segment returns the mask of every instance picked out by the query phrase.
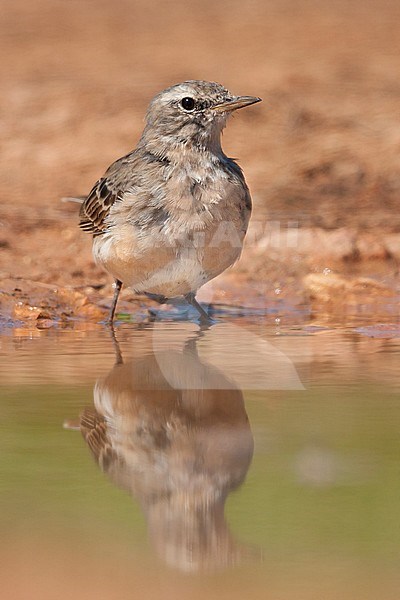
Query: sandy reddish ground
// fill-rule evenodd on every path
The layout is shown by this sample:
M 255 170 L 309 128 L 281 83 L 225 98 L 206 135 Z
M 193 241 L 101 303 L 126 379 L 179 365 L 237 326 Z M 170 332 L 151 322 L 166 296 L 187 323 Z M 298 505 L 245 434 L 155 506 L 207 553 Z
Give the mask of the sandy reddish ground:
M 246 301 L 243 283 L 253 283 L 251 295 L 271 299 L 278 289 L 299 301 L 304 291 L 316 295 L 340 289 L 351 295 L 357 285 L 370 293 L 374 284 L 353 279 L 373 274 L 380 282 L 373 294 L 396 294 L 400 253 L 400 38 L 398 31 L 400 4 L 396 1 L 334 1 L 255 0 L 154 2 L 147 0 L 98 0 L 59 2 L 52 0 L 3 0 L 0 43 L 2 92 L 0 97 L 2 150 L 0 168 L 2 198 L 0 212 L 0 309 L 5 316 L 28 317 L 24 304 L 47 308 L 49 317 L 78 314 L 95 319 L 104 314 L 101 305 L 110 297 L 110 278 L 92 263 L 90 237 L 77 229 L 77 205 L 60 202 L 61 197 L 86 193 L 113 160 L 133 148 L 140 134 L 147 102 L 160 89 L 186 79 L 218 80 L 234 92 L 262 96 L 264 103 L 238 113 L 224 134 L 224 151 L 240 160 L 254 198 L 254 227 L 263 240 L 251 238 L 240 263 L 214 286 L 214 298 L 222 299 L 224 286 L 231 302 Z M 351 280 L 329 281 L 328 289 L 320 278 L 334 272 Z M 270 237 L 278 227 L 280 239 Z

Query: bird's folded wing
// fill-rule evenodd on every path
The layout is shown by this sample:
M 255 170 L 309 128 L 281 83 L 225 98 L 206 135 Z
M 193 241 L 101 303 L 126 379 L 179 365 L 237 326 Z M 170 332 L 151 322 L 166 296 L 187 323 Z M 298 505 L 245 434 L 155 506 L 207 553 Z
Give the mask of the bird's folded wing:
M 98 180 L 83 203 L 80 210 L 80 226 L 83 230 L 96 235 L 102 234 L 108 227 L 107 217 L 112 206 L 123 199 L 125 192 L 131 189 L 136 181 L 138 176 L 138 155 L 136 151 L 133 151 L 128 154 L 115 161 L 107 170 L 103 177 Z
M 98 180 L 83 203 L 80 212 L 80 221 L 79 226 L 85 231 L 98 235 L 104 232 L 107 226 L 105 220 L 109 212 L 112 205 L 117 201 L 122 199 L 122 192 L 114 182 L 105 176 Z

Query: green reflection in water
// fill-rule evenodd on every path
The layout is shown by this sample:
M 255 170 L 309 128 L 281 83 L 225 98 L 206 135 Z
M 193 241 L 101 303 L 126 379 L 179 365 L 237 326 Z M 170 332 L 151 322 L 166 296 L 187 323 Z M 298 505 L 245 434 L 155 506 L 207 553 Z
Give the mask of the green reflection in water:
M 79 433 L 63 429 L 63 423 L 69 415 L 76 416 L 86 404 L 90 404 L 92 396 L 92 387 L 74 388 L 70 391 L 53 387 L 24 387 L 17 389 L 2 389 L 0 456 L 0 482 L 1 496 L 0 527 L 3 532 L 26 528 L 27 535 L 40 530 L 45 537 L 47 531 L 61 530 L 63 535 L 76 535 L 92 540 L 93 546 L 101 542 L 102 538 L 109 540 L 110 532 L 113 538 L 131 539 L 133 543 L 142 544 L 146 537 L 145 528 L 139 508 L 133 504 L 130 498 L 111 484 L 96 467 Z
M 300 392 L 245 393 L 246 406 L 255 440 L 255 454 L 246 481 L 227 501 L 227 519 L 236 537 L 262 549 L 269 562 L 309 561 L 320 555 L 334 559 L 354 559 L 390 563 L 398 563 L 400 543 L 400 478 L 399 459 L 400 403 L 397 395 L 380 387 L 337 387 L 328 385 Z M 92 388 L 21 387 L 1 390 L 0 488 L 1 492 L 0 526 L 3 535 L 18 530 L 28 536 L 36 531 L 67 536 L 83 537 L 95 546 L 112 535 L 113 543 L 145 545 L 146 527 L 140 508 L 124 491 L 117 488 L 100 472 L 78 432 L 63 430 L 62 425 L 65 418 L 77 416 L 83 408 L 92 402 Z
M 400 538 L 400 508 L 399 504 L 400 484 L 399 453 L 400 407 L 398 395 L 389 391 L 383 392 L 382 387 L 360 389 L 349 385 L 347 389 L 324 386 L 303 392 L 265 395 L 265 402 L 260 402 L 260 393 L 255 400 L 248 394 L 246 405 L 255 438 L 255 455 L 247 484 L 242 489 L 238 498 L 232 498 L 227 513 L 241 536 L 264 547 L 270 559 L 282 560 L 296 556 L 306 559 L 316 555 L 359 558 L 373 558 L 390 562 L 399 558 Z

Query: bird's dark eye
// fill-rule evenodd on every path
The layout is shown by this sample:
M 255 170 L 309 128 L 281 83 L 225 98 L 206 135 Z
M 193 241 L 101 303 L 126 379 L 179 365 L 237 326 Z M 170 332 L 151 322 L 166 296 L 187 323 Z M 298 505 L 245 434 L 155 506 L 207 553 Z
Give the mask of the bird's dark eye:
M 191 111 L 193 110 L 195 106 L 195 102 L 193 98 L 189 97 L 182 98 L 181 105 L 185 111 Z

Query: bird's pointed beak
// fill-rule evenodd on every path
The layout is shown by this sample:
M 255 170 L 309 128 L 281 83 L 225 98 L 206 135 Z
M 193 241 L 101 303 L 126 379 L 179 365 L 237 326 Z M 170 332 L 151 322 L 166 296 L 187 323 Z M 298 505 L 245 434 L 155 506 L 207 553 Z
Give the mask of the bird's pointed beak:
M 248 96 L 237 96 L 239 97 L 234 97 L 224 102 L 215 105 L 211 108 L 217 112 L 230 112 L 262 101 L 262 99 L 258 97 Z

